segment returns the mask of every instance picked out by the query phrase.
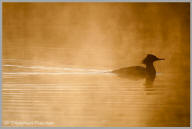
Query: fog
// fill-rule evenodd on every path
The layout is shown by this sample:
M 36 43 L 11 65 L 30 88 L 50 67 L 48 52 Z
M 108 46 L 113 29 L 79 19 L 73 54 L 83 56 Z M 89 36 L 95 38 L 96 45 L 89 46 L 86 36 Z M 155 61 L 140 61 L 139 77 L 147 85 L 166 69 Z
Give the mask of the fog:
M 189 18 L 189 3 L 3 3 L 3 58 L 14 58 L 27 60 L 36 65 L 43 65 L 60 66 L 67 65 L 86 68 L 116 68 L 133 65 L 140 65 L 142 60 L 147 54 L 151 53 L 159 57 L 165 58 L 166 61 L 156 64 L 161 71 L 175 71 L 180 72 L 184 70 L 188 71 L 189 69 Z

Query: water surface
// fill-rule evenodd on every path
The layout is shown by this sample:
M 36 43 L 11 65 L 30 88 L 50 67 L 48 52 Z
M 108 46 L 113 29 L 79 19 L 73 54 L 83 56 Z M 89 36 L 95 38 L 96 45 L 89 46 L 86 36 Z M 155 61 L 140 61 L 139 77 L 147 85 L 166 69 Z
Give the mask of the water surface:
M 53 122 L 53 125 L 37 125 L 40 126 L 62 126 L 73 127 L 84 126 L 88 127 L 92 126 L 97 127 L 123 127 L 164 126 L 189 126 L 189 79 L 178 73 L 159 73 L 153 86 L 145 86 L 143 80 L 134 81 L 116 76 L 106 72 L 110 69 L 105 70 L 80 68 L 58 67 L 34 66 L 19 64 L 18 61 L 7 61 L 5 60 L 3 64 L 3 86 L 2 91 L 3 105 L 2 109 L 3 121 L 26 121 Z M 30 125 L 14 125 L 3 123 L 6 126 L 32 126 Z

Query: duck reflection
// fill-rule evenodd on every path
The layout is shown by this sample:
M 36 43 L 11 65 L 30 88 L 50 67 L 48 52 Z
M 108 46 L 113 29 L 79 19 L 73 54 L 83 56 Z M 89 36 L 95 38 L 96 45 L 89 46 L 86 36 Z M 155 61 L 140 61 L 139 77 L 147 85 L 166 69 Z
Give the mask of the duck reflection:
M 146 65 L 146 67 L 138 66 L 134 66 L 128 67 L 117 69 L 112 71 L 112 73 L 116 74 L 120 77 L 123 77 L 128 78 L 133 80 L 144 79 L 146 80 L 146 85 L 150 85 L 154 82 L 156 75 L 156 71 L 153 63 L 156 61 L 163 60 L 164 60 L 164 59 L 156 57 L 155 55 L 149 54 L 144 58 L 145 59 L 141 62 Z

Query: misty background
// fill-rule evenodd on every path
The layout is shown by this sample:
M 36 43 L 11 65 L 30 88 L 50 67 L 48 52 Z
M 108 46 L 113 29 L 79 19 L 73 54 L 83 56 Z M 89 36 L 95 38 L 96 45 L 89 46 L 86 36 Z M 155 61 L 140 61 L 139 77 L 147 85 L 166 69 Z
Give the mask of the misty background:
M 7 3 L 3 2 L 3 59 L 20 59 L 29 65 L 60 66 L 66 66 L 82 68 L 88 68 L 111 69 L 134 65 L 140 65 L 143 58 L 150 53 L 166 60 L 162 62 L 156 63 L 157 71 L 166 72 L 189 72 L 190 40 L 189 32 L 190 18 L 190 8 L 189 3 Z

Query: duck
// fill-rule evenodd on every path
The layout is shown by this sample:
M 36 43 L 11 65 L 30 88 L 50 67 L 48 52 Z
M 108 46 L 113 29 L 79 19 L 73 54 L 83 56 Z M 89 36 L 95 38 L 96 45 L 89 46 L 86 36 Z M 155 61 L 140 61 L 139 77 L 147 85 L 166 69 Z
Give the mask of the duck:
M 118 69 L 112 70 L 112 74 L 113 73 L 119 76 L 120 77 L 128 78 L 134 80 L 145 79 L 146 84 L 152 84 L 154 81 L 156 77 L 156 70 L 154 66 L 154 62 L 162 60 L 166 60 L 163 58 L 159 58 L 156 56 L 152 54 L 147 54 L 147 55 L 142 61 L 142 62 L 145 66 L 146 67 L 138 66 L 134 66 L 126 67 Z

